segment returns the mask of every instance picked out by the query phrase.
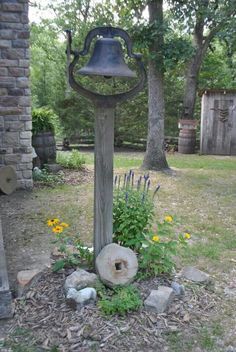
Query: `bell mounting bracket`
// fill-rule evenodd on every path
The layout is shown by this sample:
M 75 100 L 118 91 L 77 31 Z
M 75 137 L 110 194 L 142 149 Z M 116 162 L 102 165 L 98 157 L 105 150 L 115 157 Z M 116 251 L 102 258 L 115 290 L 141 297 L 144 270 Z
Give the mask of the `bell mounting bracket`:
M 108 26 L 106 27 L 99 27 L 92 30 L 87 34 L 84 44 L 84 48 L 80 51 L 76 50 L 72 50 L 72 36 L 70 30 L 66 30 L 67 40 L 67 47 L 66 52 L 69 59 L 72 54 L 74 56 L 73 61 L 69 63 L 68 68 L 68 77 L 70 86 L 81 95 L 90 100 L 96 105 L 105 106 L 114 106 L 118 103 L 121 103 L 129 99 L 131 99 L 136 95 L 143 89 L 146 82 L 147 77 L 146 72 L 144 65 L 142 61 L 142 55 L 138 53 L 134 53 L 132 49 L 132 42 L 130 37 L 127 32 L 120 28 Z M 109 95 L 105 95 L 97 93 L 88 89 L 84 87 L 75 79 L 74 74 L 74 69 L 79 60 L 80 56 L 84 56 L 88 54 L 91 44 L 92 40 L 97 36 L 101 36 L 107 38 L 119 37 L 123 39 L 125 43 L 127 48 L 127 52 L 129 57 L 136 60 L 137 65 L 139 69 L 140 76 L 138 82 L 133 88 L 126 92 Z

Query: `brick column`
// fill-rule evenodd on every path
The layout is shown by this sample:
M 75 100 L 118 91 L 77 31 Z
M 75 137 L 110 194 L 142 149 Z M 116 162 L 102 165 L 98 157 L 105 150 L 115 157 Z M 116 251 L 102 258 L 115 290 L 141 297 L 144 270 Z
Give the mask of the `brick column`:
M 31 118 L 29 78 L 29 36 L 28 13 L 28 0 L 2 0 L 0 4 L 0 167 L 4 165 L 10 165 L 14 167 L 17 173 L 18 183 L 18 188 L 32 188 L 32 154 L 31 135 L 32 123 Z

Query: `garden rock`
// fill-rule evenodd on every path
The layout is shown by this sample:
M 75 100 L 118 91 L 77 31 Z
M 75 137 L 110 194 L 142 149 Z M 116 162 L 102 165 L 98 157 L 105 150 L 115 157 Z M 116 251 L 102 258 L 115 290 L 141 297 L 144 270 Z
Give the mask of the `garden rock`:
M 160 286 L 157 290 L 152 290 L 150 294 L 144 302 L 145 307 L 158 313 L 162 313 L 166 310 L 173 299 L 175 295 L 173 289 L 169 287 L 164 286 Z
M 102 282 L 108 286 L 108 287 L 112 287 L 118 285 L 123 285 L 131 283 L 133 281 L 138 269 L 138 263 L 136 255 L 131 249 L 113 243 L 104 247 L 99 254 L 96 259 L 96 268 Z
M 183 296 L 185 294 L 185 290 L 184 286 L 180 284 L 177 282 L 173 281 L 171 284 L 171 287 L 174 291 L 175 295 L 179 296 Z
M 55 174 L 56 173 L 60 171 L 61 169 L 62 171 L 62 169 L 61 165 L 54 163 L 50 164 L 46 164 L 46 167 L 48 171 Z
M 18 296 L 21 296 L 26 288 L 32 283 L 36 281 L 35 280 L 39 279 L 43 271 L 42 268 L 37 268 L 39 269 L 27 270 L 19 271 L 17 275 L 18 292 Z
M 70 288 L 75 288 L 73 289 L 79 290 L 89 286 L 95 286 L 98 280 L 97 275 L 93 273 L 90 273 L 82 269 L 77 269 L 77 270 L 67 277 L 65 283 L 65 289 L 66 293 Z
M 208 283 L 210 280 L 210 278 L 208 274 L 194 267 L 188 266 L 187 266 L 182 269 L 181 276 L 182 276 L 188 280 L 199 283 Z
M 226 352 L 236 352 L 236 348 L 233 347 L 233 346 L 229 346 L 226 348 Z
M 76 305 L 86 305 L 92 302 L 95 302 L 97 297 L 97 294 L 95 289 L 91 287 L 88 287 L 78 291 L 76 289 L 72 288 L 69 289 L 66 296 L 67 303 L 71 306 L 75 308 L 78 306 Z

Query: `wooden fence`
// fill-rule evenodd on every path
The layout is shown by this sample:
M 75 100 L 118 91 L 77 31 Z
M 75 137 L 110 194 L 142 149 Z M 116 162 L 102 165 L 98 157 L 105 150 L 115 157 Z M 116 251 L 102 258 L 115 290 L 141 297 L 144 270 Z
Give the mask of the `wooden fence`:
M 120 136 L 114 140 L 115 147 L 117 147 L 138 150 L 143 151 L 147 148 L 146 147 L 147 140 L 142 138 L 139 139 L 129 138 L 126 136 L 123 140 Z M 90 135 L 92 136 L 81 136 L 78 141 L 73 141 L 76 143 L 70 143 L 69 147 L 67 148 L 63 148 L 63 144 L 61 141 L 57 143 L 57 149 L 59 150 L 64 149 L 64 150 L 68 149 L 69 150 L 74 149 L 94 147 L 94 136 Z M 168 151 L 172 152 L 177 151 L 178 147 L 178 137 L 166 136 L 165 139 L 165 149 Z

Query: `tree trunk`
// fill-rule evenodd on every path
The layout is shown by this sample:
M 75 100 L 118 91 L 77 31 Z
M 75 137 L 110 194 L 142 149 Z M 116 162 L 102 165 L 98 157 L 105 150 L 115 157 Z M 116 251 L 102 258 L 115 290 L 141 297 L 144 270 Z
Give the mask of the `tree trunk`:
M 151 25 L 154 22 L 158 23 L 159 31 L 158 29 L 158 34 L 150 46 L 149 51 L 150 57 L 148 67 L 148 106 L 149 110 L 148 115 L 148 126 L 147 147 L 142 167 L 151 170 L 162 170 L 169 169 L 165 155 L 164 136 L 164 117 L 165 113 L 164 92 L 164 72 L 163 49 L 163 0 L 155 0 L 148 2 L 149 16 L 149 21 Z
M 182 119 L 193 119 L 196 97 L 198 82 L 198 78 L 201 65 L 203 57 L 203 52 L 202 48 L 197 48 L 196 54 L 193 56 L 189 64 L 186 75 L 185 88 L 183 102 Z

